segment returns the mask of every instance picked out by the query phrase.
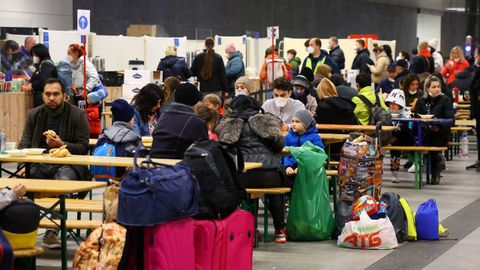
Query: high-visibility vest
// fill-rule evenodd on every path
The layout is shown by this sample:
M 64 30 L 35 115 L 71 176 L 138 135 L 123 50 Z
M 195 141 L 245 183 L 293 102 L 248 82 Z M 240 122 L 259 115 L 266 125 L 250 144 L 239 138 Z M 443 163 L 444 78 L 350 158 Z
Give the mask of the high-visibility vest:
M 323 58 L 319 60 L 316 64 L 315 69 L 312 68 L 312 59 L 309 57 L 307 57 L 306 62 L 306 67 L 312 70 L 314 75 L 315 75 L 319 66 L 319 64 L 324 64 L 327 56 L 324 56 Z

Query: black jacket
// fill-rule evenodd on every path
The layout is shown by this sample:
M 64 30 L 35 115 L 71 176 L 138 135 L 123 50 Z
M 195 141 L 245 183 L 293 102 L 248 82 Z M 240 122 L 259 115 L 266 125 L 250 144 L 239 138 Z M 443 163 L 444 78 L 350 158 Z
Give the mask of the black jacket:
M 470 89 L 471 93 L 471 105 L 472 117 L 476 118 L 477 120 L 477 125 L 480 121 L 480 100 L 478 99 L 480 96 L 480 67 L 476 66 L 475 67 L 475 75 L 472 82 Z
M 345 68 L 345 58 L 343 50 L 339 47 L 341 46 L 336 46 L 336 47 L 331 50 L 330 49 L 329 55 L 336 64 L 337 64 L 339 69 L 341 70 Z
M 357 55 L 356 55 L 352 64 L 352 69 L 356 69 L 360 70 L 360 73 L 364 73 L 371 74 L 370 68 L 368 67 L 368 63 L 369 64 L 373 65 L 374 64 L 372 60 L 370 59 L 370 55 L 368 49 L 366 49 L 366 48 L 362 50 L 357 52 Z
M 351 100 L 341 97 L 332 97 L 330 98 L 323 99 L 318 102 L 317 107 L 315 119 L 317 123 L 326 124 L 350 124 L 355 125 L 359 123 L 354 113 L 355 105 Z
M 167 56 L 160 61 L 157 67 L 157 70 L 159 70 L 163 72 L 163 79 L 165 79 L 172 76 L 175 77 L 180 78 L 181 81 L 185 81 L 192 76 L 192 74 L 186 63 L 184 58 L 183 57 L 171 56 Z
M 89 126 L 86 114 L 83 110 L 67 102 L 64 102 L 64 111 L 61 115 L 59 129 L 57 134 L 64 142 L 71 154 L 78 155 L 85 155 L 88 153 L 89 135 Z M 48 116 L 46 107 L 42 105 L 28 111 L 27 120 L 18 149 L 31 148 L 41 148 L 45 139 L 42 133 L 46 131 L 47 117 Z M 71 166 L 75 169 L 82 179 L 88 179 L 89 173 L 88 167 L 79 165 Z
M 403 89 L 403 79 L 408 75 L 412 72 L 411 71 L 407 69 L 402 72 L 395 77 L 394 85 L 394 89 Z
M 453 87 L 457 87 L 459 90 L 461 95 L 462 95 L 466 92 L 464 91 L 469 91 L 473 80 L 472 72 L 469 68 L 457 74 L 455 79 L 451 86 L 453 90 Z
M 36 69 L 36 71 L 32 76 L 30 80 L 30 82 L 32 85 L 32 91 L 34 92 L 41 93 L 43 90 L 44 85 L 46 81 L 50 78 L 57 78 L 57 72 L 56 68 L 51 60 L 47 59 L 43 60 L 39 65 L 35 65 Z
M 430 97 L 423 97 L 419 98 L 416 104 L 415 111 L 413 111 L 417 114 L 433 114 L 437 118 L 443 118 L 454 119 L 455 117 L 453 110 L 453 104 L 451 99 L 444 95 L 440 95 L 434 98 Z M 450 128 L 453 123 L 444 125 L 437 125 L 439 128 L 439 132 L 435 133 L 428 129 L 426 132 L 426 139 L 425 144 L 431 146 L 447 146 L 449 140 L 450 134 Z M 428 111 L 428 107 L 430 107 L 430 111 Z
M 193 111 L 192 107 L 177 103 L 173 103 L 164 110 L 158 120 L 157 126 L 153 133 L 153 141 L 150 156 L 156 158 L 169 158 L 182 159 L 187 148 L 194 142 L 199 139 L 208 139 L 208 131 L 205 122 L 198 116 Z
M 218 54 L 215 53 L 214 56 L 212 78 L 208 79 L 202 78 L 201 73 L 205 61 L 206 53 L 202 52 L 196 56 L 192 64 L 191 69 L 192 74 L 197 77 L 197 78 L 200 83 L 200 91 L 209 93 L 210 92 L 228 91 L 226 74 L 225 67 L 222 57 Z
M 431 73 L 435 72 L 434 71 L 434 62 L 433 57 L 428 58 L 424 56 L 417 56 L 412 59 L 409 70 L 417 74 L 421 74 L 426 72 Z

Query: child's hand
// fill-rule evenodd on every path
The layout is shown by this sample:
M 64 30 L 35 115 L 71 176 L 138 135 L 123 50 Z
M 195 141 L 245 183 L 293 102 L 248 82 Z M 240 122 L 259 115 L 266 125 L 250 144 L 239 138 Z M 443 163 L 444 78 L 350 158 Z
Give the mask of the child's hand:
M 12 190 L 14 191 L 17 197 L 18 198 L 26 194 L 26 186 L 23 184 L 18 184 L 14 186 Z
M 289 167 L 286 169 L 286 172 L 287 176 L 291 176 L 296 174 L 297 170 L 297 169 L 294 170 L 293 168 Z

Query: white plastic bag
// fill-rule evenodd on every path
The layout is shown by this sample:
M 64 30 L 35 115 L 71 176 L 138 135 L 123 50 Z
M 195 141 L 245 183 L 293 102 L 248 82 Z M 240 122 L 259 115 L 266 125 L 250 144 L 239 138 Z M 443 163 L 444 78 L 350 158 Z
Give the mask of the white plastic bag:
M 375 220 L 371 219 L 366 212 L 362 212 L 359 221 L 353 221 L 346 223 L 341 234 L 338 238 L 337 243 L 339 247 L 362 249 L 395 249 L 398 245 L 394 228 L 388 217 Z

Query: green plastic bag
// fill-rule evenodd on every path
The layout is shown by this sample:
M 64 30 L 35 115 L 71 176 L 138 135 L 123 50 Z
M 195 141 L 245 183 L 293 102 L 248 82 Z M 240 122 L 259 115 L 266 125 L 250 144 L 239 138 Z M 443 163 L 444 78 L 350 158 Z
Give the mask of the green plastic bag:
M 288 147 L 290 152 L 296 160 L 298 165 L 298 171 L 292 193 L 292 197 L 290 201 L 290 209 L 287 222 L 286 231 L 289 240 L 298 241 L 313 241 L 329 239 L 333 234 L 335 230 L 335 224 L 330 203 L 328 184 L 324 163 L 327 159 L 327 155 L 324 150 L 307 141 L 300 147 Z

